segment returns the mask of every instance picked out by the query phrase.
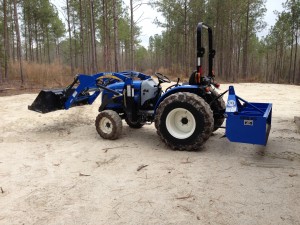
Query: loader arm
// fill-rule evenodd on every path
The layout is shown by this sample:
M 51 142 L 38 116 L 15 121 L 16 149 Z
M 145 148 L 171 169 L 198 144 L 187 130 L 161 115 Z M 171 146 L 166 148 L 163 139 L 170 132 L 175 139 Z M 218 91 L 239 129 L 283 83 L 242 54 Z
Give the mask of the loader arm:
M 120 80 L 125 79 L 124 77 L 114 74 L 115 75 L 111 74 L 99 73 L 101 74 L 96 74 L 91 76 L 82 74 L 77 76 L 75 79 L 75 84 L 74 82 L 67 88 L 66 93 L 72 93 L 65 97 L 67 97 L 67 99 L 64 104 L 65 108 L 65 109 L 69 109 L 73 104 L 79 103 L 84 101 L 88 104 L 92 104 L 99 95 L 101 93 L 101 89 L 104 89 L 111 92 L 116 95 L 120 95 L 121 94 L 117 92 L 108 88 L 104 85 L 103 85 L 107 79 L 111 79 Z M 100 78 L 103 77 L 101 84 L 99 82 L 99 78 Z M 78 83 L 79 83 L 77 87 L 75 88 L 73 86 Z M 91 94 L 89 93 L 94 92 Z
M 121 73 L 113 72 L 104 72 L 92 75 L 88 75 L 82 74 L 77 75 L 74 80 L 67 88 L 54 90 L 42 90 L 32 104 L 27 109 L 42 113 L 46 113 L 54 111 L 63 109 L 67 110 L 72 107 L 81 105 L 92 104 L 99 95 L 103 89 L 110 92 L 117 96 L 121 96 L 123 94 L 107 87 L 109 85 L 113 83 L 120 82 L 124 83 L 124 88 L 126 84 L 132 85 L 133 79 L 137 78 L 143 80 L 150 78 L 150 76 L 138 72 L 132 71 L 119 72 Z
M 127 71 L 118 73 L 116 72 L 108 73 L 104 72 L 93 75 L 86 75 L 82 74 L 77 76 L 79 84 L 73 93 L 70 95 L 65 103 L 65 109 L 69 109 L 72 105 L 72 104 L 86 100 L 88 104 L 92 104 L 102 91 L 100 90 L 105 90 L 111 92 L 117 96 L 121 96 L 122 94 L 112 89 L 106 87 L 107 85 L 118 82 L 124 82 L 123 90 L 126 85 L 132 85 L 133 79 L 137 78 L 141 80 L 145 80 L 150 78 L 150 76 L 138 72 L 132 71 Z M 90 95 L 81 95 L 89 92 L 95 92 Z M 72 88 L 72 84 L 69 88 Z

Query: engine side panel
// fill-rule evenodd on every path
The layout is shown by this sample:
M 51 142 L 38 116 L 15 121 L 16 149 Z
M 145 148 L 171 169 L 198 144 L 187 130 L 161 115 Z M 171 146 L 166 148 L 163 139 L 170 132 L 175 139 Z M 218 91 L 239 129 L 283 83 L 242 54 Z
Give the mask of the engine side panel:
M 145 102 L 156 97 L 158 93 L 159 89 L 158 90 L 157 83 L 151 78 L 142 82 L 141 87 L 141 106 L 143 106 Z
M 118 111 L 123 110 L 123 96 L 115 98 L 114 99 L 114 94 L 108 91 L 104 90 L 103 89 L 100 110 L 110 109 Z M 134 91 L 134 98 L 136 103 L 139 104 L 140 100 L 140 95 L 141 85 L 142 81 L 138 81 L 140 80 L 136 81 L 133 81 Z M 123 82 L 119 82 L 107 86 L 107 87 L 120 93 L 123 94 L 124 89 L 125 87 L 125 83 Z

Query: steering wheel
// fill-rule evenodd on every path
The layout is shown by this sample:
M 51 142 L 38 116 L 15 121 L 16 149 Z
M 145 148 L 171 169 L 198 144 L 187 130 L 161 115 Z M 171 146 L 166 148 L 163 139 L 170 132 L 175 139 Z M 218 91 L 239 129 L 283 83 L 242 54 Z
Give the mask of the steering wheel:
M 171 83 L 171 80 L 169 78 L 162 74 L 158 72 L 155 72 L 155 75 L 158 79 L 160 83 Z
M 174 84 L 170 86 L 167 88 L 166 88 L 165 92 L 166 92 L 174 87 L 181 86 L 179 84 L 180 78 L 178 78 L 176 84 Z

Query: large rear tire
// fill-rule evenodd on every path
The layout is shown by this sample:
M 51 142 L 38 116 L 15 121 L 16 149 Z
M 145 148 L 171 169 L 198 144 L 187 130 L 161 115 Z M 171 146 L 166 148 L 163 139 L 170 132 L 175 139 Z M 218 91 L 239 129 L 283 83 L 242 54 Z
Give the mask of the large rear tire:
M 222 97 L 219 98 L 213 102 L 212 103 L 210 106 L 214 114 L 214 127 L 213 132 L 217 130 L 220 126 L 221 127 L 225 119 L 225 117 L 219 113 L 224 112 L 225 112 L 226 106 L 224 101 Z M 212 101 L 218 97 L 219 95 L 219 93 L 214 90 L 211 90 L 211 95 Z
M 119 115 L 115 111 L 109 110 L 105 110 L 101 112 L 100 112 L 96 118 L 95 124 L 96 128 L 97 131 L 100 136 L 105 139 L 115 140 L 116 139 L 121 135 L 122 131 L 122 121 Z
M 196 150 L 210 137 L 213 130 L 214 123 L 213 114 L 208 104 L 202 98 L 195 94 L 191 93 L 180 92 L 171 95 L 162 101 L 156 112 L 155 125 L 158 134 L 164 142 L 174 150 L 184 150 L 191 151 Z

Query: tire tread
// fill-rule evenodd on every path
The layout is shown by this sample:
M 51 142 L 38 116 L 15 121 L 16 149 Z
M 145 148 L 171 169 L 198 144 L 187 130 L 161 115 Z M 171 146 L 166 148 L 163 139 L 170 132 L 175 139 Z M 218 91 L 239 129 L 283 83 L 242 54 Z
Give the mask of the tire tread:
M 163 141 L 165 143 L 174 150 L 180 150 L 193 151 L 198 149 L 210 137 L 213 130 L 214 123 L 213 114 L 210 106 L 206 103 L 204 99 L 195 94 L 186 92 L 179 92 L 169 96 L 161 102 L 156 112 L 155 121 L 155 126 L 157 130 L 157 133 Z M 204 118 L 204 122 L 205 126 L 201 134 L 200 133 L 193 143 L 182 145 L 173 143 L 165 138 L 160 130 L 161 122 L 161 118 L 163 113 L 166 106 L 174 102 L 175 101 L 182 102 L 186 102 L 194 106 L 198 111 L 202 112 Z
M 122 121 L 118 113 L 112 110 L 105 110 L 101 112 L 100 112 L 96 118 L 95 123 L 96 129 L 98 133 L 101 137 L 105 139 L 114 140 L 118 138 L 121 135 L 122 131 Z M 111 121 L 113 125 L 113 129 L 111 133 L 109 134 L 102 132 L 101 128 L 100 128 L 99 124 L 102 118 L 103 118 L 106 117 L 111 120 Z

